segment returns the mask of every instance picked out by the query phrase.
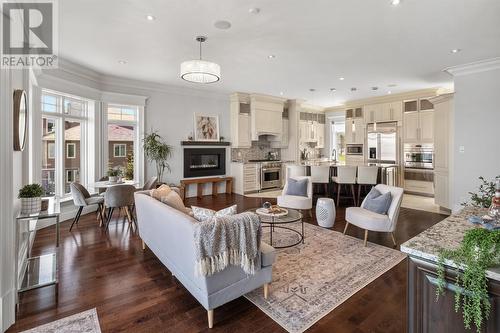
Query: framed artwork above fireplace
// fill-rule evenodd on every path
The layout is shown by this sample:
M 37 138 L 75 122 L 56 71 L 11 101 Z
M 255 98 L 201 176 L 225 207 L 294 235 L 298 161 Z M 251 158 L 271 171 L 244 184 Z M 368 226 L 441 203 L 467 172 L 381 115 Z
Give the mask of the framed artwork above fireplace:
M 219 117 L 211 115 L 205 115 L 198 113 L 194 113 L 194 131 L 195 135 L 194 138 L 196 141 L 220 141 L 219 126 Z

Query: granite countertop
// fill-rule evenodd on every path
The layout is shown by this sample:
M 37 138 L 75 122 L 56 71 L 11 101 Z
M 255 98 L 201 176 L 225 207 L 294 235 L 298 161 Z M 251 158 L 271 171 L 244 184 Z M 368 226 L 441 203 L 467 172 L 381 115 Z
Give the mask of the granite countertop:
M 383 168 L 399 167 L 398 166 L 397 164 L 379 163 L 356 163 L 342 162 L 338 161 L 336 162 L 328 160 L 306 160 L 308 161 L 303 161 L 299 164 L 301 165 L 308 166 L 320 166 L 329 165 L 330 167 L 343 166 L 349 165 L 358 166 L 377 166 Z
M 466 231 L 477 227 L 466 220 L 470 215 L 477 215 L 481 216 L 486 214 L 488 209 L 471 207 L 466 207 L 458 213 L 452 215 L 419 234 L 401 245 L 401 251 L 410 255 L 410 256 L 419 258 L 434 262 L 438 260 L 439 251 L 443 249 L 454 249 L 459 247 Z M 486 271 L 488 277 L 494 280 L 500 281 L 500 267 L 494 267 Z M 447 261 L 447 265 L 455 267 L 453 262 Z

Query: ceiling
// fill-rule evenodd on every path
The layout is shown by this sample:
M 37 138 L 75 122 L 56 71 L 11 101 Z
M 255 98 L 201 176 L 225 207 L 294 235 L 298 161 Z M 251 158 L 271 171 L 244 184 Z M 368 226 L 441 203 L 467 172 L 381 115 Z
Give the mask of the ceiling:
M 389 0 L 250 0 L 72 0 L 59 2 L 60 30 L 59 53 L 61 57 L 104 74 L 151 82 L 222 92 L 242 91 L 305 99 L 314 104 L 333 107 L 349 100 L 432 87 L 452 88 L 452 78 L 441 71 L 447 67 L 500 56 L 500 0 L 402 0 L 399 6 L 392 6 Z M 196 35 L 207 35 L 209 40 L 204 44 L 203 58 L 221 64 L 222 80 L 217 83 L 202 86 L 185 82 L 179 78 L 180 62 L 198 57 L 198 44 L 194 41 Z M 232 26 L 229 30 L 221 30 L 214 27 L 216 20 L 228 20 Z M 261 13 L 251 14 L 249 8 L 259 8 Z M 156 16 L 152 22 L 145 19 L 148 14 Z M 450 51 L 458 48 L 462 51 L 455 54 Z M 375 86 L 380 88 L 375 91 L 370 88 Z

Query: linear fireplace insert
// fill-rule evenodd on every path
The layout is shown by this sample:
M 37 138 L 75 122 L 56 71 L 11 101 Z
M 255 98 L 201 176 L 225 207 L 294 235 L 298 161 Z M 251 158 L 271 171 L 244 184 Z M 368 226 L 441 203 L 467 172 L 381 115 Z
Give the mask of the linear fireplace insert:
M 222 175 L 226 174 L 226 158 L 225 156 L 226 148 L 184 148 L 184 178 L 209 176 Z

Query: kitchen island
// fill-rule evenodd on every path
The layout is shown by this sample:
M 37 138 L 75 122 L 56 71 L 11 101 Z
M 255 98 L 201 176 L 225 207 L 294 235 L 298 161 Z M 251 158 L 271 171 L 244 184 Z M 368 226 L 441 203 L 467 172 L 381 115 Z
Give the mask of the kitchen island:
M 459 247 L 466 231 L 477 227 L 467 221 L 468 217 L 472 215 L 484 215 L 487 210 L 469 207 L 465 207 L 462 211 L 447 218 L 401 245 L 401 251 L 409 254 L 408 271 L 408 332 L 427 332 L 431 333 L 448 332 L 472 332 L 464 328 L 461 312 L 456 313 L 454 307 L 454 291 L 458 288 L 455 283 L 455 274 L 451 269 L 447 271 L 447 282 L 445 294 L 436 299 L 437 281 L 437 264 L 439 253 L 442 249 L 454 249 Z M 487 270 L 488 284 L 492 307 L 489 319 L 481 332 L 500 332 L 500 266 Z M 455 263 L 447 261 L 446 266 L 455 267 Z

